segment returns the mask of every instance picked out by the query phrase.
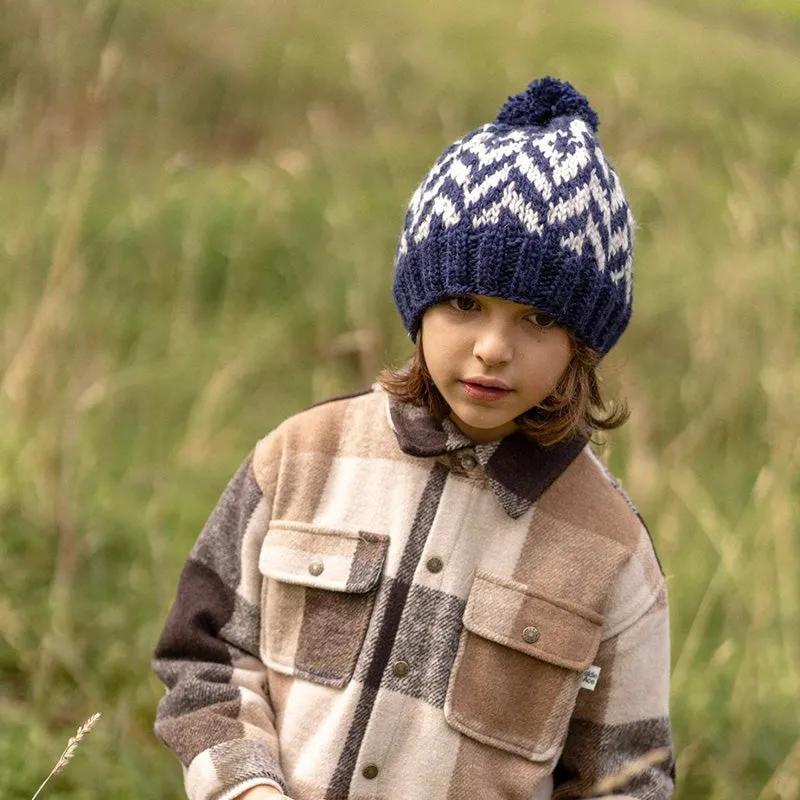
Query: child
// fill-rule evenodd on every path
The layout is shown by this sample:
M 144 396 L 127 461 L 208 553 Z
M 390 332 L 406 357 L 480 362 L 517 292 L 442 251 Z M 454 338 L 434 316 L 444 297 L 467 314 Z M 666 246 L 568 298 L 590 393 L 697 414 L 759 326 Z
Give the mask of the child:
M 259 443 L 229 484 L 183 569 L 176 600 L 155 653 L 154 668 L 169 690 L 159 707 L 155 730 L 183 762 L 188 796 L 200 800 L 289 796 L 297 800 L 545 800 L 608 795 L 597 783 L 610 776 L 614 798 L 672 798 L 674 774 L 668 710 L 668 624 L 664 580 L 646 530 L 635 510 L 586 443 L 593 430 L 617 427 L 626 415 L 606 411 L 594 367 L 621 335 L 631 315 L 633 221 L 624 194 L 596 139 L 597 115 L 573 86 L 546 77 L 508 101 L 495 120 L 445 149 L 412 198 L 397 252 L 394 293 L 401 317 L 418 348 L 410 364 L 367 392 L 318 405 L 286 421 Z

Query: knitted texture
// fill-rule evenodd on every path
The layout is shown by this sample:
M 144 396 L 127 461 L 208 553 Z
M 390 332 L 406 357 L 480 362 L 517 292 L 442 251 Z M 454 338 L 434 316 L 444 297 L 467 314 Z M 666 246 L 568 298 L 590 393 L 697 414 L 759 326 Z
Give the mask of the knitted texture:
M 415 339 L 425 308 L 451 296 L 468 293 L 499 297 L 537 307 L 603 355 L 615 344 L 627 325 L 632 312 L 633 218 L 617 175 L 608 163 L 596 136 L 599 119 L 584 96 L 568 83 L 546 78 L 532 82 L 524 92 L 509 98 L 494 121 L 465 135 L 445 150 L 414 193 L 407 212 L 395 260 L 394 298 L 408 332 Z

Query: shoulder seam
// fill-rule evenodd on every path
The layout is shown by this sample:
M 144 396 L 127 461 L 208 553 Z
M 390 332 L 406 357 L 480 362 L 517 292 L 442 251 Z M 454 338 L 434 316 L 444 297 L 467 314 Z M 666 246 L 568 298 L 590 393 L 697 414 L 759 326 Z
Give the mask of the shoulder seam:
M 602 641 L 607 641 L 618 636 L 647 614 L 658 601 L 660 595 L 665 589 L 665 585 L 662 577 L 662 581 L 654 585 L 653 589 L 647 596 L 646 601 L 642 603 L 643 608 L 638 607 L 626 617 L 616 623 L 614 627 L 603 632 Z
M 639 520 L 648 537 L 662 577 L 665 577 L 665 572 L 656 548 L 652 534 L 642 515 L 633 501 L 613 474 L 608 467 L 591 447 L 586 446 L 592 460 L 601 472 L 606 478 L 615 491 L 619 494 Z

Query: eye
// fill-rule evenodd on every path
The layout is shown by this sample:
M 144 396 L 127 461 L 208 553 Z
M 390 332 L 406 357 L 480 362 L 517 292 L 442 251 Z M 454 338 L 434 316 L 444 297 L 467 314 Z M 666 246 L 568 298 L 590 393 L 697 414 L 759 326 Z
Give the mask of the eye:
M 544 329 L 552 327 L 556 325 L 555 319 L 548 313 L 540 311 L 532 311 L 526 318 L 539 328 Z
M 450 306 L 458 311 L 465 312 L 475 311 L 480 309 L 480 305 L 475 299 L 468 295 L 459 295 L 451 298 L 447 301 Z

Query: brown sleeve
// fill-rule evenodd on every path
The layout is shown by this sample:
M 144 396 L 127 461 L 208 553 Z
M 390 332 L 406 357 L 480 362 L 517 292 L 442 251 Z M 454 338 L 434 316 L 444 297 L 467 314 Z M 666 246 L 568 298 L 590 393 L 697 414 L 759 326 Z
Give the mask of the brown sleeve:
M 158 708 L 155 730 L 160 739 L 171 748 L 184 766 L 188 797 L 199 800 L 261 782 L 284 786 L 279 764 L 279 753 L 273 713 L 265 688 L 265 670 L 259 658 L 260 605 L 260 577 L 257 566 L 258 551 L 267 526 L 268 503 L 254 477 L 251 457 L 246 460 L 228 485 L 200 535 L 182 571 L 175 600 L 153 656 L 153 669 L 168 689 Z
M 554 800 L 568 800 L 598 796 L 634 800 L 668 800 L 673 797 L 675 781 L 673 744 L 669 719 L 669 629 L 667 599 L 663 578 L 653 564 L 648 564 L 646 584 L 640 587 L 645 600 L 614 628 L 602 643 L 595 663 L 601 670 L 594 691 L 581 688 L 562 755 L 554 773 Z M 634 558 L 628 568 L 628 586 L 635 582 L 629 576 L 643 573 L 641 561 Z

